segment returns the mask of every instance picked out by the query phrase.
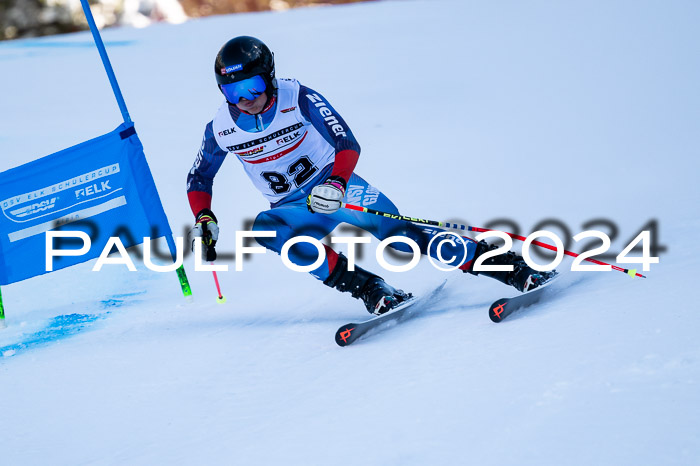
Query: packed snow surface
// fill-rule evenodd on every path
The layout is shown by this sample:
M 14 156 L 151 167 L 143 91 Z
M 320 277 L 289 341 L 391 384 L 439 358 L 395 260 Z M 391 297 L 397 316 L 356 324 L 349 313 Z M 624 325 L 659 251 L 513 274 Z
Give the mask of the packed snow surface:
M 184 181 L 200 145 L 203 129 L 222 100 L 213 80 L 212 63 L 219 47 L 234 35 L 256 35 L 275 52 L 278 77 L 293 77 L 325 95 L 347 121 L 363 148 L 357 172 L 388 195 L 406 215 L 483 226 L 495 219 L 510 219 L 526 234 L 544 219 L 557 219 L 575 234 L 593 228 L 614 236 L 610 252 L 619 253 L 643 226 L 656 219 L 660 261 L 638 280 L 619 272 L 568 273 L 548 299 L 495 325 L 487 317 L 489 303 L 514 291 L 488 278 L 436 271 L 425 259 L 410 273 L 381 272 L 374 256 L 375 240 L 358 263 L 383 275 L 391 284 L 419 294 L 449 279 L 441 298 L 413 319 L 342 349 L 332 339 L 338 326 L 367 317 L 362 304 L 288 268 L 272 253 L 252 257 L 242 271 L 219 274 L 227 303 L 219 306 L 211 273 L 194 271 L 192 257 L 185 262 L 195 296 L 190 304 L 183 299 L 175 275 L 113 266 L 91 273 L 92 262 L 2 288 L 8 327 L 0 332 L 0 459 L 2 465 L 162 464 L 313 465 L 341 464 L 386 465 L 691 465 L 700 463 L 700 313 L 693 294 L 697 289 L 699 208 L 700 4 L 691 1 L 493 2 L 427 0 L 384 2 L 205 18 L 177 25 L 105 30 L 103 36 L 173 229 L 178 237 L 192 222 Z M 0 170 L 5 170 L 113 130 L 122 120 L 89 33 L 0 43 Z M 234 232 L 267 206 L 234 159 L 226 161 L 216 180 L 213 209 L 221 221 L 220 252 L 234 252 Z M 563 236 L 559 226 L 543 227 Z

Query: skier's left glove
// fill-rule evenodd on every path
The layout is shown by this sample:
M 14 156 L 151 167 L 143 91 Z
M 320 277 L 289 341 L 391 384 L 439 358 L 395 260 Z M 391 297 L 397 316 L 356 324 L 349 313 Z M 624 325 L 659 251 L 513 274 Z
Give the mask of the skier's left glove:
M 317 213 L 332 214 L 340 209 L 346 188 L 346 182 L 342 177 L 336 176 L 331 176 L 322 184 L 316 186 L 312 189 L 311 193 L 307 198 L 307 207 L 311 213 Z
M 216 218 L 212 211 L 208 209 L 203 209 L 196 215 L 196 222 L 190 232 L 191 247 L 193 252 L 196 240 L 201 240 L 203 244 L 206 257 L 206 261 L 211 262 L 215 261 L 217 257 L 215 249 L 215 245 L 218 239 L 219 233 L 219 229 Z

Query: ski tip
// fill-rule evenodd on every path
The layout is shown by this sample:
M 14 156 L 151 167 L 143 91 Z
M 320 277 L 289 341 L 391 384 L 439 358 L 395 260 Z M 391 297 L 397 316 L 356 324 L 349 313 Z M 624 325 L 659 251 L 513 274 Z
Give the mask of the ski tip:
M 346 346 L 353 341 L 352 336 L 353 331 L 355 330 L 355 326 L 352 324 L 346 325 L 342 327 L 337 331 L 335 336 L 335 340 L 338 345 L 342 347 Z
M 506 317 L 505 312 L 504 306 L 510 301 L 506 298 L 502 298 L 492 304 L 489 310 L 489 317 L 493 322 L 498 323 L 502 321 Z

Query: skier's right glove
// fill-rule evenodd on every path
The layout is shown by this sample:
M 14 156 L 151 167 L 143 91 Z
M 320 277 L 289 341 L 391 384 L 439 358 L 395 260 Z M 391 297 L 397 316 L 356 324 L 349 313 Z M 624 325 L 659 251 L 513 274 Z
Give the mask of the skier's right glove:
M 219 229 L 216 218 L 212 211 L 208 209 L 203 209 L 196 215 L 196 222 L 190 232 L 191 248 L 194 253 L 195 242 L 201 240 L 203 244 L 206 257 L 206 261 L 211 262 L 215 261 L 217 257 L 215 249 L 215 245 L 218 239 L 219 233 Z
M 344 179 L 338 176 L 331 176 L 322 184 L 315 186 L 307 197 L 307 208 L 312 213 L 319 213 L 330 214 L 334 213 L 340 209 L 342 205 L 342 199 L 344 198 L 346 187 L 346 183 Z

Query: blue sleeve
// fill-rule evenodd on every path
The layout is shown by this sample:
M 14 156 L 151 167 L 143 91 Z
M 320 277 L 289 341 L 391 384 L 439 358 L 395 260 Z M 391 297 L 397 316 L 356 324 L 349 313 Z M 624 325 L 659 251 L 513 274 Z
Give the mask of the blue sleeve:
M 214 177 L 223 163 L 227 153 L 219 147 L 214 136 L 212 122 L 209 122 L 206 127 L 201 148 L 198 154 L 193 166 L 188 175 L 187 180 L 187 192 L 198 191 L 205 192 L 211 195 Z
M 335 147 L 336 153 L 346 150 L 353 150 L 360 154 L 360 147 L 349 127 L 339 114 L 321 94 L 305 86 L 300 85 L 299 99 L 298 104 L 303 117 L 312 124 L 315 128 L 331 146 Z

